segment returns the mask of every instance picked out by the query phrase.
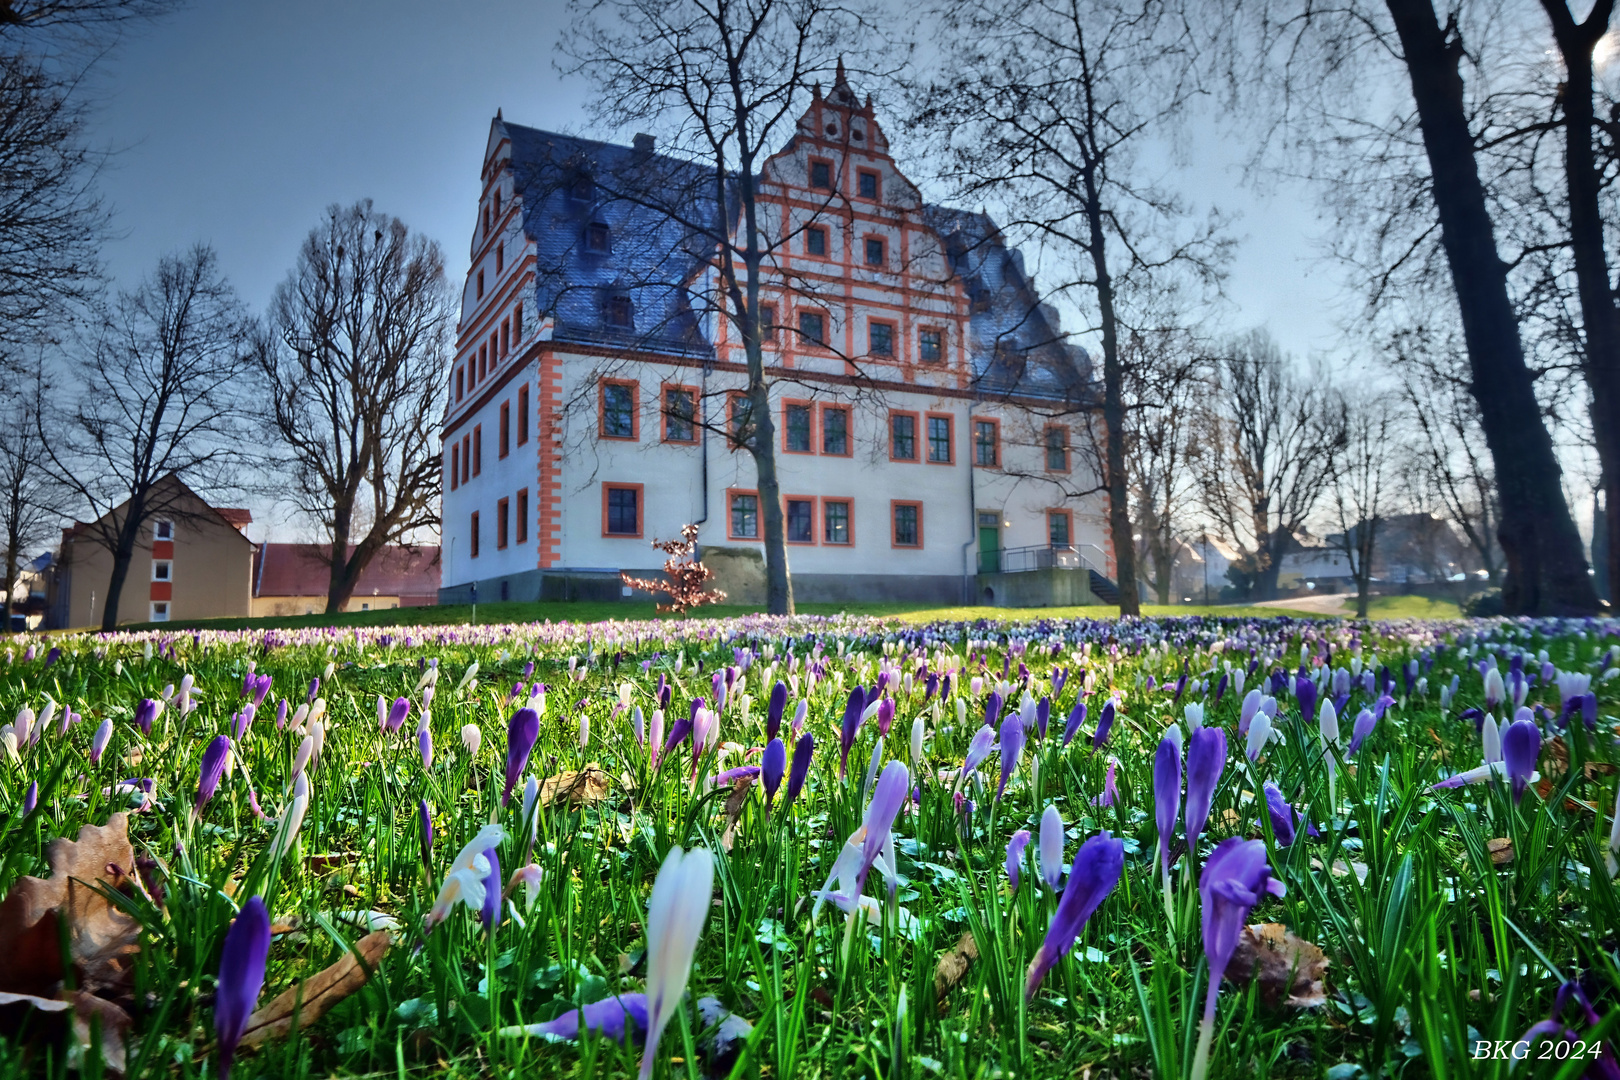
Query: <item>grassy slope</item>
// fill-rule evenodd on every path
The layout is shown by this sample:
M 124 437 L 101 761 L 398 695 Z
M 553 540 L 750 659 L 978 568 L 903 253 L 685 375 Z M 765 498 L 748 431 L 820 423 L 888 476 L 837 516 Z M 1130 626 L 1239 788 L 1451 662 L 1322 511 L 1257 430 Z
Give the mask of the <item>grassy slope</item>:
M 336 616 L 320 614 L 252 619 L 236 618 L 136 624 L 125 629 L 277 629 L 326 626 L 462 625 L 474 620 L 470 605 L 445 605 L 349 613 Z M 994 619 L 1005 620 L 1053 618 L 1107 618 L 1118 614 L 1112 606 L 1009 608 L 892 603 L 888 604 L 801 604 L 796 608 L 801 615 L 895 615 L 910 621 Z M 589 621 L 679 618 L 671 614 L 659 614 L 651 602 L 552 602 L 488 602 L 477 606 L 477 621 L 482 624 L 545 621 Z M 1226 606 L 1147 606 L 1143 607 L 1143 615 L 1294 616 L 1318 617 L 1309 612 L 1270 607 Z M 719 605 L 702 608 L 693 617 L 704 618 L 748 615 L 763 609 L 739 605 Z M 1418 613 L 1373 611 L 1376 617 L 1397 617 Z

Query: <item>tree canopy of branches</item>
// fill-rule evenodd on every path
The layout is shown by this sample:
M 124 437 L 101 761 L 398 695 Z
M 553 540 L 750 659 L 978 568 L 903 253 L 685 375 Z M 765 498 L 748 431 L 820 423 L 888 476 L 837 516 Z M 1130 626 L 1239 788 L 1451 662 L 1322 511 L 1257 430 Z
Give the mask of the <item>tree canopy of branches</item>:
M 749 452 L 755 467 L 763 536 L 768 610 L 791 614 L 793 607 L 770 397 L 773 374 L 764 363 L 761 293 L 777 250 L 792 237 L 775 235 L 761 212 L 760 173 L 765 160 L 791 137 L 815 82 L 832 74 L 841 48 L 882 36 L 880 26 L 857 5 L 825 0 L 575 0 L 576 26 L 561 44 L 564 58 L 596 83 L 595 116 L 613 127 L 634 126 L 657 133 L 661 152 L 701 168 L 710 196 L 698 202 L 678 185 L 671 191 L 666 180 L 640 189 L 622 183 L 613 195 L 654 209 L 686 230 L 688 247 L 700 247 L 713 258 L 714 298 L 694 304 L 727 320 L 743 345 L 747 402 L 742 422 L 727 435 Z M 693 217 L 694 205 L 708 208 L 705 217 Z
M 1330 464 L 1331 478 L 1330 488 L 1331 520 L 1337 531 L 1328 535 L 1328 545 L 1344 555 L 1357 590 L 1356 617 L 1367 618 L 1374 560 L 1384 520 L 1396 500 L 1395 488 L 1401 457 L 1395 436 L 1398 421 L 1389 403 L 1377 390 L 1361 387 L 1342 391 L 1334 403 L 1341 439 Z
M 942 33 L 951 57 L 942 67 L 953 74 L 926 88 L 919 119 L 945 137 L 949 175 L 961 198 L 993 196 L 1003 201 L 1012 216 L 1003 228 L 1030 236 L 1062 267 L 1063 282 L 1050 292 L 1070 293 L 1094 317 L 1102 354 L 1100 482 L 1106 492 L 1122 614 L 1138 612 L 1126 445 L 1130 440 L 1123 335 L 1146 326 L 1140 320 L 1154 297 L 1183 280 L 1211 286 L 1220 280 L 1230 249 L 1217 216 L 1195 223 L 1185 202 L 1154 184 L 1142 161 L 1144 143 L 1168 139 L 1199 91 L 1196 32 L 1181 4 L 1116 0 L 962 0 L 943 8 Z
M 21 563 L 53 537 L 65 508 L 65 488 L 49 474 L 38 420 L 46 388 L 40 369 L 36 368 L 25 377 L 12 382 L 8 400 L 0 409 L 0 557 L 4 562 L 6 631 L 10 629 L 9 617 Z
M 1256 64 L 1248 53 L 1238 80 L 1249 84 L 1251 70 L 1280 92 L 1276 128 L 1289 134 L 1290 165 L 1332 182 L 1330 200 L 1341 227 L 1342 252 L 1361 272 L 1374 319 L 1411 318 L 1413 312 L 1454 310 L 1470 365 L 1470 385 L 1503 507 L 1497 530 L 1507 566 L 1503 606 L 1512 613 L 1588 612 L 1597 607 L 1580 540 L 1563 493 L 1561 468 L 1541 408 L 1509 282 L 1513 264 L 1500 250 L 1493 209 L 1499 209 L 1480 155 L 1506 132 L 1494 126 L 1491 33 L 1504 16 L 1502 6 L 1451 1 L 1439 11 L 1432 0 L 1358 0 L 1328 7 L 1287 0 L 1246 0 L 1226 10 L 1256 15 L 1254 21 L 1233 20 L 1234 29 L 1258 30 L 1268 62 Z M 1396 78 L 1407 92 L 1391 103 Z
M 329 541 L 327 613 L 343 611 L 365 566 L 387 545 L 409 539 L 416 530 L 437 525 L 441 472 L 437 433 L 444 406 L 444 374 L 455 309 L 439 246 L 363 200 L 348 207 L 332 206 L 301 247 L 294 269 L 274 295 L 266 329 L 254 351 L 261 417 L 284 451 L 296 482 L 290 495 L 300 510 L 320 525 Z
M 1215 362 L 1213 403 L 1200 436 L 1195 466 L 1204 508 L 1220 534 L 1240 551 L 1238 571 L 1253 581 L 1261 600 L 1275 597 L 1280 565 L 1315 512 L 1331 480 L 1332 458 L 1343 441 L 1329 391 L 1322 379 L 1302 378 L 1265 332 L 1253 331 L 1226 344 Z
M 37 432 L 52 473 L 88 511 L 89 539 L 112 553 L 112 571 L 103 608 L 102 629 L 109 632 L 117 626 L 121 592 L 143 526 L 156 517 L 189 518 L 179 486 L 164 482 L 173 476 L 192 488 L 218 491 L 230 486 L 248 455 L 242 450 L 251 329 L 242 304 L 221 274 L 212 248 L 199 245 L 181 254 L 162 258 L 151 276 L 98 312 L 91 336 L 73 360 L 78 385 L 59 388 L 74 395 L 74 405 L 37 412 Z
M 1185 332 L 1132 333 L 1124 347 L 1127 382 L 1126 399 L 1135 403 L 1126 454 L 1140 559 L 1137 573 L 1161 605 L 1171 603 L 1175 565 L 1198 494 L 1193 463 L 1201 449 L 1198 440 L 1209 386 L 1199 350 Z

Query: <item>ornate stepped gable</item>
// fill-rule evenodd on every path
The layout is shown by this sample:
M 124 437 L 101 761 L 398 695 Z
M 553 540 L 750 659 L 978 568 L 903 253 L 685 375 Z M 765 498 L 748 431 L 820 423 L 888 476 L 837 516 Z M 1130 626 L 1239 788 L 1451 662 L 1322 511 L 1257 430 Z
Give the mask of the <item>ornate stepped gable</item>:
M 491 144 L 509 140 L 511 170 L 525 238 L 534 245 L 536 264 L 535 302 L 541 321 L 550 319 L 552 341 L 664 355 L 712 357 L 726 333 L 712 309 L 716 280 L 711 238 L 721 226 L 735 230 L 738 218 L 735 177 L 717 183 L 713 170 L 656 152 L 644 135 L 627 147 L 517 125 L 497 118 Z M 948 264 L 947 280 L 933 282 L 935 296 L 953 292 L 966 311 L 968 364 L 962 386 L 986 398 L 1030 399 L 1048 408 L 1081 409 L 1093 396 L 1090 359 L 1084 350 L 1066 342 L 1053 309 L 1040 301 L 1018 251 L 1007 246 L 989 215 L 923 203 L 903 177 L 911 207 L 886 207 L 895 226 L 932 229 Z M 824 100 L 818 91 L 794 138 L 765 164 L 760 180 L 760 201 L 773 207 L 829 195 L 811 192 L 803 158 L 821 151 L 831 158 L 846 152 L 887 160 L 887 143 L 872 116 L 871 102 L 860 106 L 841 75 Z M 855 217 L 843 198 L 829 201 L 816 220 L 847 227 Z M 790 274 L 804 265 L 791 238 L 784 250 Z M 842 293 L 825 297 L 826 306 L 861 304 Z M 859 130 L 862 143 L 847 141 Z

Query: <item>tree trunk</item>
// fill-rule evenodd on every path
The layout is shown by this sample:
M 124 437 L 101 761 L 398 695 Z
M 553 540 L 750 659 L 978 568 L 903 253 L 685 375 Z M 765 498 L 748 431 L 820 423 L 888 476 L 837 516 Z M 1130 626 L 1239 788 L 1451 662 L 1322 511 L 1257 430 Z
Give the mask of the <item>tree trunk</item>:
M 104 601 L 101 631 L 105 633 L 114 632 L 117 627 L 121 593 L 127 578 L 138 534 L 145 517 L 144 496 L 130 499 L 125 519 L 120 525 L 116 542 L 112 550 L 112 568 Z
M 1125 616 L 1139 615 L 1140 605 L 1137 584 L 1136 554 L 1130 518 L 1125 457 L 1125 411 L 1112 283 L 1108 267 L 1102 209 L 1094 168 L 1088 164 L 1084 177 L 1090 253 L 1095 274 L 1095 283 L 1101 320 L 1104 378 L 1103 418 L 1105 427 L 1104 483 L 1108 495 L 1110 534 L 1115 555 L 1120 615 Z
M 1464 52 L 1453 30 L 1440 27 L 1430 0 L 1385 0 L 1401 41 L 1431 171 L 1433 193 L 1472 370 L 1472 392 L 1479 405 L 1483 429 L 1493 459 L 1502 513 L 1499 535 L 1509 572 L 1502 603 L 1509 614 L 1569 614 L 1593 612 L 1597 605 L 1578 534 L 1562 492 L 1561 471 L 1538 406 L 1507 288 L 1507 268 L 1498 255 L 1469 127 L 1459 61 Z
M 1562 0 L 1541 0 L 1551 22 L 1566 69 L 1563 105 L 1565 116 L 1565 168 L 1570 217 L 1569 226 L 1584 333 L 1584 368 L 1591 396 L 1590 405 L 1595 445 L 1603 478 L 1608 536 L 1620 534 L 1620 411 L 1620 325 L 1604 242 L 1604 227 L 1600 206 L 1601 175 L 1594 151 L 1593 50 L 1608 27 L 1615 0 L 1599 0 L 1583 23 L 1576 24 Z M 1620 577 L 1620 545 L 1609 544 L 1605 559 L 1609 589 Z
M 332 545 L 329 553 L 330 561 L 329 588 L 325 614 L 330 615 L 341 613 L 352 594 L 355 582 L 349 579 L 347 554 L 352 517 L 352 501 L 349 505 L 334 507 L 332 534 Z
M 750 395 L 751 448 L 756 468 L 765 551 L 767 598 L 767 609 L 770 614 L 791 615 L 795 612 L 785 544 L 785 524 L 774 452 L 774 424 L 770 415 L 768 383 L 751 378 Z
M 10 633 L 12 628 L 13 591 L 17 576 L 18 561 L 16 554 L 18 540 L 14 532 L 7 538 L 8 554 L 6 564 L 6 586 L 4 612 L 5 618 L 4 633 Z

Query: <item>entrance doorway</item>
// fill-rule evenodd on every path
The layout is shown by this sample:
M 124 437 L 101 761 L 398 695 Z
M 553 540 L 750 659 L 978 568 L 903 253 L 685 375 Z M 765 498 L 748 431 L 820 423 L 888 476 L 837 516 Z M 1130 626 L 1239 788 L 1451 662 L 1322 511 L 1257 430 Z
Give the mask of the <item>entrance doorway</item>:
M 999 512 L 983 512 L 978 515 L 979 557 L 979 573 L 984 574 L 998 573 L 1000 569 L 1000 538 L 1001 517 Z

